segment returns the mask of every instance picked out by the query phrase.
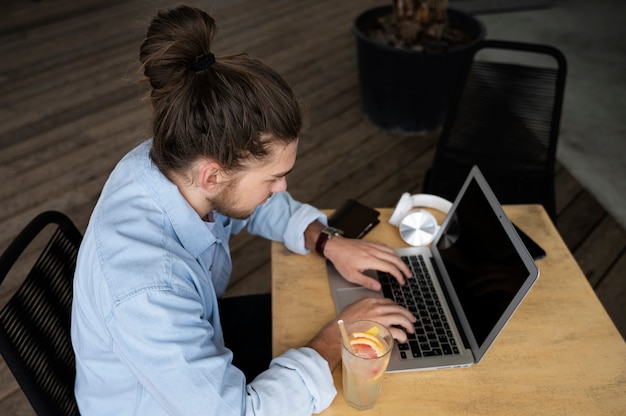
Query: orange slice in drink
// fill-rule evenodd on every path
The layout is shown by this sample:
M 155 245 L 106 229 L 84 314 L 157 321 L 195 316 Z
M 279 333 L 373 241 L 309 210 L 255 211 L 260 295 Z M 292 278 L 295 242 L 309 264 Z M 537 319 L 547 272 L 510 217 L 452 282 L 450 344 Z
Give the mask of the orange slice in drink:
M 385 347 L 380 339 L 369 331 L 365 332 L 359 332 L 353 333 L 350 342 L 353 352 L 356 355 L 367 358 L 376 358 L 385 354 Z

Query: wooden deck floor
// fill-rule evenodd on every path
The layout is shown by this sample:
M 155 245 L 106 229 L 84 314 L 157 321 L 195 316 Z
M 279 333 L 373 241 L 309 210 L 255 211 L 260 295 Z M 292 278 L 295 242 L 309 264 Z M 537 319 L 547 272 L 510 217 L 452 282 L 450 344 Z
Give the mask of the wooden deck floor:
M 149 18 L 171 2 L 154 0 L 14 1 L 0 3 L 0 175 L 4 179 L 0 189 L 0 251 L 36 213 L 53 208 L 67 213 L 83 231 L 101 188 L 116 162 L 138 142 L 150 136 L 146 110 L 141 99 L 145 88 L 136 82 L 136 55 Z M 437 134 L 421 137 L 401 137 L 380 131 L 362 119 L 358 105 L 354 44 L 350 28 L 352 19 L 364 8 L 385 2 L 366 0 L 305 0 L 296 2 L 285 0 L 190 1 L 214 13 L 220 29 L 214 53 L 218 55 L 245 51 L 278 69 L 294 87 L 307 112 L 310 127 L 301 140 L 296 168 L 289 177 L 290 192 L 297 198 L 322 208 L 335 208 L 349 196 L 372 206 L 392 206 L 403 191 L 419 192 L 424 174 L 432 159 Z M 626 232 L 561 165 L 557 171 L 558 230 L 622 334 L 626 337 Z M 232 249 L 235 268 L 229 295 L 270 291 L 269 242 L 244 234 L 233 239 Z M 33 413 L 4 363 L 0 360 L 0 414 L 29 415 Z M 0 289 L 1 306 L 18 282 L 9 282 Z

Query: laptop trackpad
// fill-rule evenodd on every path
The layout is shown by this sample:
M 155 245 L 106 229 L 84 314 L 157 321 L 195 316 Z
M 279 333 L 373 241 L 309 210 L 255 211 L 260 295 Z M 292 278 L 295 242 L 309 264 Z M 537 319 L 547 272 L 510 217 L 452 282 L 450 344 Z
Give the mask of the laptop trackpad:
M 381 298 L 383 297 L 382 293 L 370 290 L 363 287 L 355 287 L 351 288 L 342 288 L 336 289 L 334 293 L 335 299 L 336 311 L 339 312 L 346 306 L 351 304 L 365 297 L 372 297 Z

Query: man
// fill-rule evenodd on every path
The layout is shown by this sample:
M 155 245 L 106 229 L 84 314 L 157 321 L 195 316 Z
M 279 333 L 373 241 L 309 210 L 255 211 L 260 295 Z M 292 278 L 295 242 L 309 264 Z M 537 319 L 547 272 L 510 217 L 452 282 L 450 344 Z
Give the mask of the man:
M 218 299 L 225 292 L 232 267 L 228 246 L 229 237 L 245 228 L 251 233 L 284 243 L 292 251 L 303 254 L 316 250 L 331 261 L 346 279 L 378 290 L 378 283 L 361 272 L 367 268 L 387 271 L 403 282 L 409 271 L 391 249 L 375 243 L 330 236 L 322 232 L 326 222 L 324 215 L 313 207 L 294 201 L 286 191 L 286 177 L 294 166 L 302 123 L 298 104 L 284 80 L 270 68 L 246 56 L 216 57 L 209 51 L 215 28 L 213 18 L 197 9 L 182 5 L 153 18 L 139 55 L 151 88 L 154 138 L 140 144 L 120 161 L 108 179 L 93 213 L 80 250 L 75 277 L 72 334 L 77 364 L 76 396 L 82 414 L 149 415 L 310 415 L 327 407 L 336 394 L 331 373 L 341 358 L 340 334 L 335 321 L 329 322 L 307 345 L 274 358 L 268 369 L 249 381 L 233 363 L 232 353 L 225 342 Z M 365 299 L 347 307 L 338 317 L 347 322 L 368 318 L 411 331 L 415 319 L 410 312 L 385 299 Z M 407 340 L 404 330 L 394 327 L 391 332 L 401 341 Z M 255 351 L 255 339 L 248 339 L 248 349 Z

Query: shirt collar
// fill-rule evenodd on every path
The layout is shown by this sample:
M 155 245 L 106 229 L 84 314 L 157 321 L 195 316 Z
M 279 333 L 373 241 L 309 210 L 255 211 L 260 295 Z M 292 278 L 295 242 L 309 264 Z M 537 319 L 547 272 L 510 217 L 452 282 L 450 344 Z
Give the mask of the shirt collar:
M 152 140 L 148 140 L 144 145 L 143 169 L 145 176 L 146 182 L 152 190 L 158 205 L 162 207 L 166 214 L 176 235 L 183 246 L 190 254 L 197 258 L 213 244 L 217 241 L 215 236 L 208 231 L 201 218 L 182 195 L 175 184 L 170 181 L 158 168 L 151 160 L 149 153 L 152 144 Z

